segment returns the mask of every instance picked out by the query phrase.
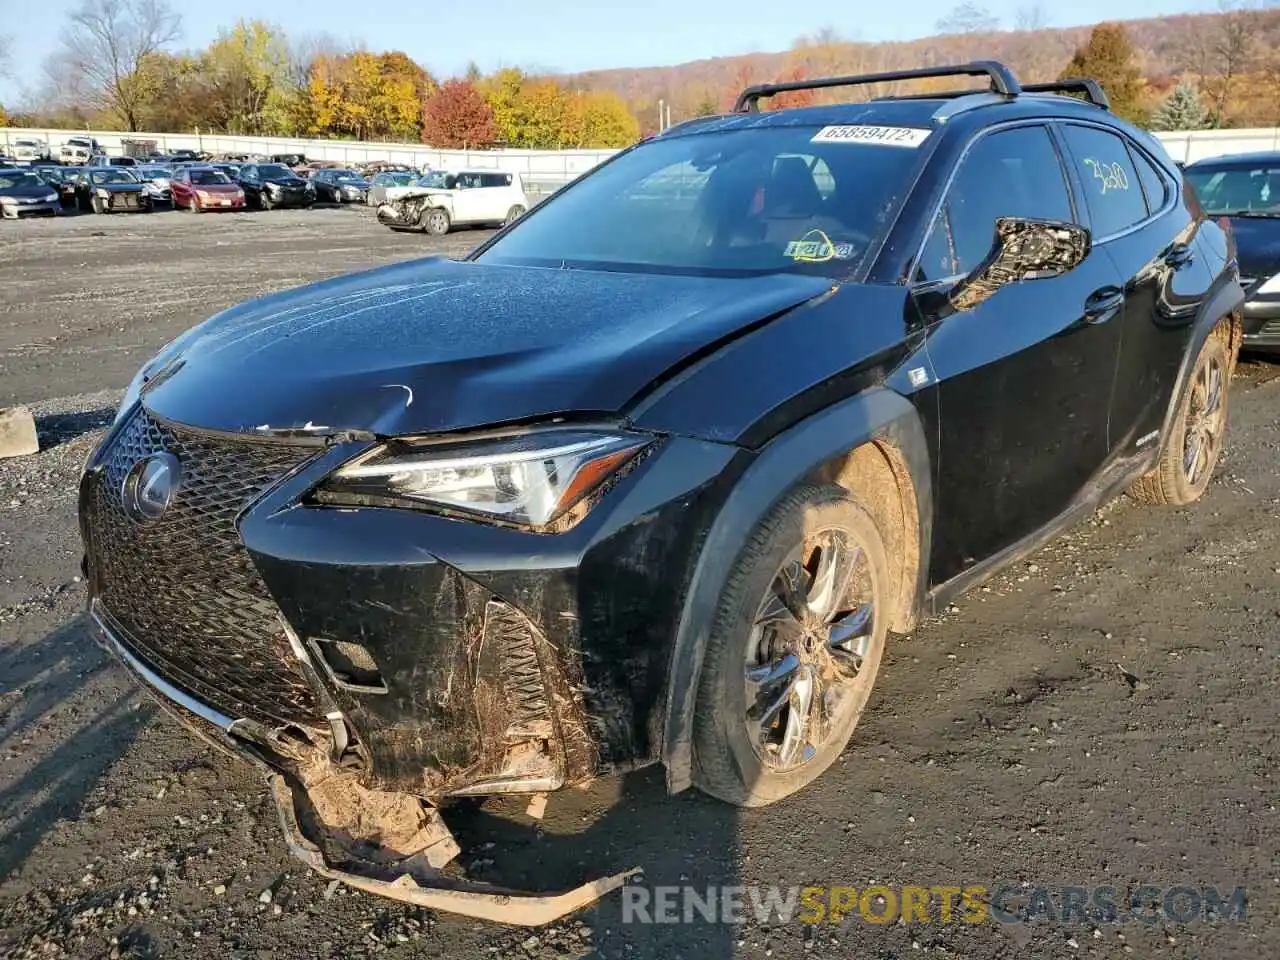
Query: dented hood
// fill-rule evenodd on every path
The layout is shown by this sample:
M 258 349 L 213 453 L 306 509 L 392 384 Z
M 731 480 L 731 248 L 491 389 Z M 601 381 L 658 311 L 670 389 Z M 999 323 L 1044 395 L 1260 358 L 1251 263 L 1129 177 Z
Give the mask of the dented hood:
M 783 274 L 734 279 L 540 268 L 428 259 L 353 274 L 244 303 L 212 318 L 180 339 L 142 399 L 160 417 L 210 429 L 331 432 L 365 430 L 385 435 L 447 431 L 576 412 L 617 413 L 663 374 L 698 352 L 830 288 L 831 280 Z

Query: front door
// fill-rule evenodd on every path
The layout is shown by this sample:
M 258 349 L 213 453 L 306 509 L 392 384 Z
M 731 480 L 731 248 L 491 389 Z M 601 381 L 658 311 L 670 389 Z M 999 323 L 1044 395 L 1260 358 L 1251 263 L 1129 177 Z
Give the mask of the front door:
M 1042 528 L 1070 506 L 1109 456 L 1108 410 L 1112 393 L 1123 303 L 1120 276 L 1104 251 L 1094 250 L 1078 266 L 1059 276 L 1005 284 L 969 310 L 923 317 L 929 328 L 926 347 L 938 385 L 939 450 L 931 586 L 945 582 Z M 916 302 L 924 308 L 985 260 L 991 250 L 997 217 L 1079 222 L 1056 142 L 1045 125 L 1004 127 L 981 134 L 964 155 L 926 242 L 917 273 Z

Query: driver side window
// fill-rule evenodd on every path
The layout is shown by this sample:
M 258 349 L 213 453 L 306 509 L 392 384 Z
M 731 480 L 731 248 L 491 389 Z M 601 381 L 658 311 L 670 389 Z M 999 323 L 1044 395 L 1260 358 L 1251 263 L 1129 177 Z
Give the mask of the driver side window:
M 966 275 L 988 257 L 995 235 L 995 220 L 1001 216 L 1074 222 L 1075 218 L 1062 165 L 1048 130 L 1041 125 L 1009 129 L 982 136 L 963 158 L 929 234 L 916 269 L 915 282 L 925 282 Z

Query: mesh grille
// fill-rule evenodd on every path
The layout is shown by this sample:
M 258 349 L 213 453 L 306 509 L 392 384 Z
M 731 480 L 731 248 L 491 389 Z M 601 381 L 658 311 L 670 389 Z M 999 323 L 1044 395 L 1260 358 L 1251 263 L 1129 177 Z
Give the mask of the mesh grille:
M 267 723 L 315 723 L 323 714 L 294 657 L 274 604 L 235 528 L 235 518 L 247 503 L 310 456 L 312 449 L 270 440 L 211 438 L 155 421 L 139 407 L 107 452 L 104 470 L 97 474 L 86 502 L 86 520 L 98 598 L 127 634 L 120 639 L 155 670 L 202 701 L 233 717 L 246 717 Z M 120 487 L 133 464 L 160 450 L 176 455 L 182 469 L 179 489 L 163 517 L 151 523 L 137 524 L 123 510 Z

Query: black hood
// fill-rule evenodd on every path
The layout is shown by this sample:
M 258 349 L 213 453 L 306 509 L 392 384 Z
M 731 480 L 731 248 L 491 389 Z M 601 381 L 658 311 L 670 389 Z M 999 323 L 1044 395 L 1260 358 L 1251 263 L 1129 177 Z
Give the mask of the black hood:
M 304 187 L 307 181 L 302 178 L 296 177 L 270 177 L 262 178 L 262 183 L 285 187 L 296 188 Z
M 1280 272 L 1280 218 L 1260 217 L 1236 217 L 1229 217 L 1236 246 L 1241 275 L 1260 281 Z
M 428 259 L 379 268 L 276 294 L 234 307 L 194 329 L 173 349 L 175 358 L 144 396 L 145 405 L 159 416 L 205 428 L 240 431 L 257 430 L 371 431 L 383 435 L 448 431 L 563 414 L 618 412 L 668 370 L 701 351 L 831 288 L 829 279 L 791 274 L 732 279 L 523 267 Z

